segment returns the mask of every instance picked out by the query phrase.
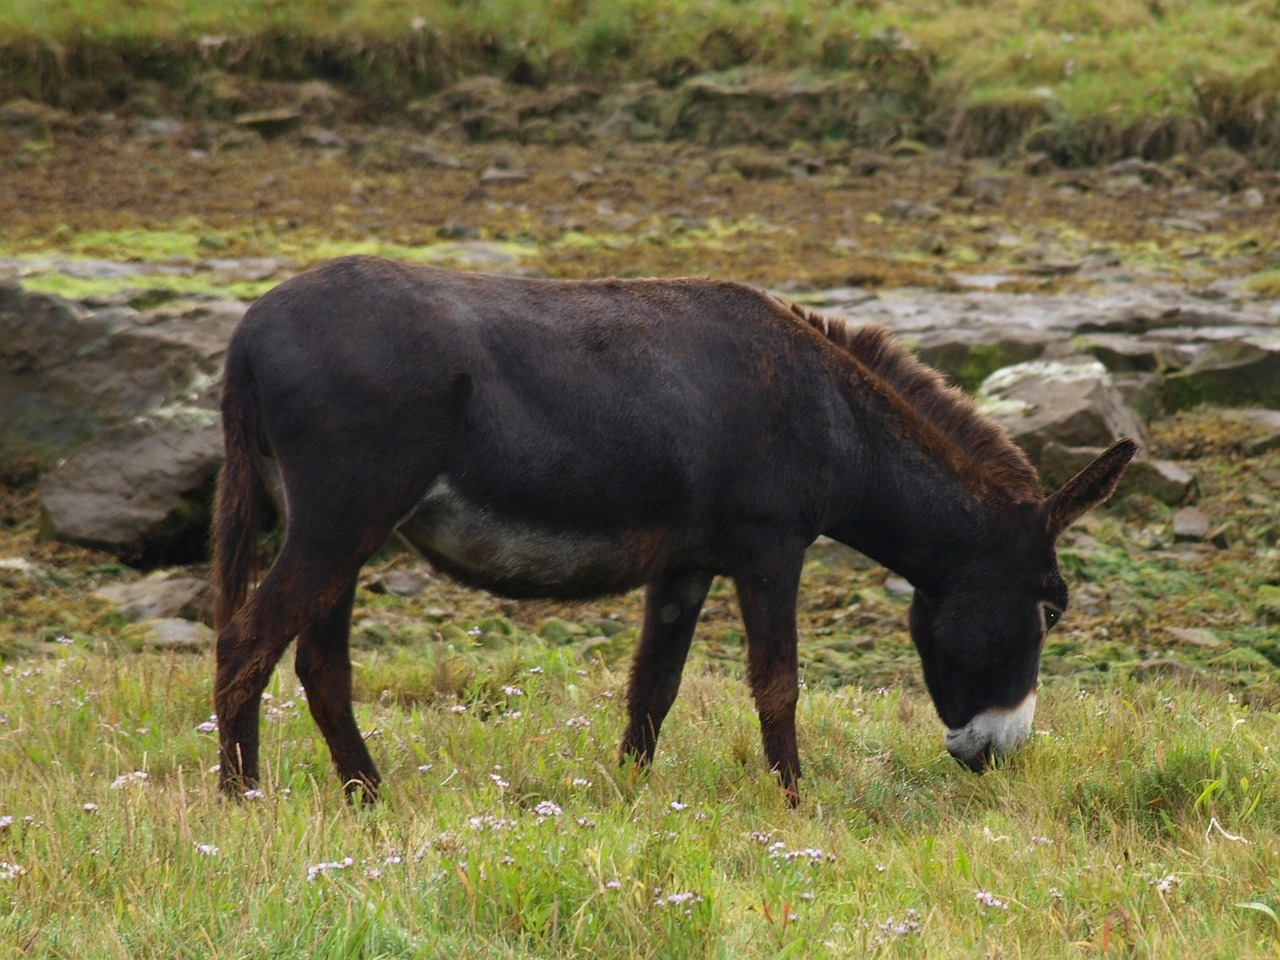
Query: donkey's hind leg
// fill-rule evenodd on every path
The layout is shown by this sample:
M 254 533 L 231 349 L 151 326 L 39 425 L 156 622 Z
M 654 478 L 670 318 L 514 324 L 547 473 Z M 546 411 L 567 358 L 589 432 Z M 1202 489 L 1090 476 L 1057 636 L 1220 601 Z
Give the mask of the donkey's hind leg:
M 645 615 L 641 637 L 632 662 L 627 696 L 629 722 L 620 747 L 621 762 L 633 761 L 644 767 L 652 761 L 660 728 L 677 695 L 682 673 L 698 618 L 712 579 L 710 574 L 694 571 L 677 574 L 666 573 L 649 585 L 646 596 Z
M 306 692 L 309 708 L 329 748 L 336 768 L 351 799 L 359 797 L 371 801 L 376 800 L 380 777 L 355 720 L 352 699 L 352 673 L 349 652 L 349 633 L 356 581 L 353 576 L 336 605 L 318 617 L 299 634 L 295 664 L 296 671 Z
M 341 603 L 360 566 L 385 539 L 387 534 L 343 537 L 330 530 L 322 537 L 305 535 L 303 525 L 291 522 L 283 547 L 258 589 L 220 633 L 216 647 L 215 707 L 220 729 L 221 785 L 228 794 L 256 786 L 259 780 L 259 704 L 271 673 L 290 641 L 316 619 Z

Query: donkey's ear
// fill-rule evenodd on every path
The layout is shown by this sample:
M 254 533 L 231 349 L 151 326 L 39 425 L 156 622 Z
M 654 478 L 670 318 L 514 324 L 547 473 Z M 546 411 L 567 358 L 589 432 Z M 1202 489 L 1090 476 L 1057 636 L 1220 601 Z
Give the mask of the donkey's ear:
M 1115 490 L 1128 464 L 1138 450 L 1138 445 L 1134 440 L 1126 438 L 1115 443 L 1056 492 L 1045 500 L 1043 508 L 1046 521 L 1046 529 L 1051 538 L 1055 538 L 1086 512 L 1107 499 Z

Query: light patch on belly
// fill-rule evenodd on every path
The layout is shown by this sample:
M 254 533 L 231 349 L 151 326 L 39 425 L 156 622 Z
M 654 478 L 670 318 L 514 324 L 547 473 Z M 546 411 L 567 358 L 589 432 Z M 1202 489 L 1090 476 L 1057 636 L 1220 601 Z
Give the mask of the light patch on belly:
M 467 499 L 450 484 L 447 477 L 440 477 L 397 529 L 405 538 L 428 556 L 437 555 L 462 570 L 487 580 L 545 586 L 549 591 L 560 591 L 578 584 L 608 579 L 627 580 L 642 559 L 635 557 L 621 538 L 564 530 L 503 516 Z

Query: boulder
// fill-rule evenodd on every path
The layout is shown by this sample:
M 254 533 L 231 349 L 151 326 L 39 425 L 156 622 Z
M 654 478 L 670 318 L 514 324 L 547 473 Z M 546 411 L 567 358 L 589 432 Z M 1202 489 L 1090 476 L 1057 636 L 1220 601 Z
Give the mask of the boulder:
M 1144 444 L 1145 430 L 1137 415 L 1126 405 L 1105 368 L 1097 361 L 1081 362 L 1032 361 L 1000 369 L 984 380 L 978 392 L 979 401 L 986 411 L 1000 421 L 1034 461 L 1039 462 L 1044 445 L 1054 441 L 1064 447 L 1103 447 L 1125 436 Z
M 1184 503 L 1195 491 L 1195 477 L 1172 461 L 1146 459 L 1140 450 L 1138 457 L 1128 467 L 1117 491 L 1118 497 L 1136 493 L 1145 495 L 1174 506 Z M 1048 489 L 1057 489 L 1087 466 L 1103 452 L 1104 447 L 1067 447 L 1052 441 L 1042 447 L 1038 470 L 1042 481 Z
M 108 586 L 95 591 L 95 595 L 111 604 L 117 613 L 132 622 L 177 618 L 210 623 L 211 619 L 212 587 L 208 581 L 192 577 L 160 577 L 152 576 L 133 583 Z
M 0 281 L 0 470 L 23 460 L 45 469 L 109 427 L 173 403 L 201 395 L 210 398 L 229 334 L 246 307 L 238 302 L 173 306 L 143 313 L 124 307 L 94 310 L 48 295 L 25 292 L 17 283 Z
M 1142 372 L 1164 372 L 1177 370 L 1187 366 L 1187 355 L 1173 343 L 1134 336 L 1105 333 L 1093 333 L 1077 338 L 1074 346 L 1098 359 L 1109 371 L 1129 373 Z
M 923 361 L 946 374 L 953 382 L 969 390 L 975 390 L 988 375 L 1001 368 L 1039 358 L 1048 346 L 1061 338 L 1050 333 L 1014 327 L 977 329 L 959 326 L 923 333 L 915 343 L 915 351 Z
M 216 474 L 222 458 L 222 432 L 216 410 L 194 406 L 113 426 L 76 451 L 40 481 L 44 534 L 115 554 L 124 561 L 144 567 L 197 561 L 205 555 L 210 503 Z
M 1215 341 L 1206 345 L 1185 369 L 1169 376 L 1161 393 L 1166 410 L 1173 411 L 1203 403 L 1212 403 L 1233 406 L 1261 406 L 1280 410 L 1280 337 L 1259 335 Z
M 126 629 L 122 635 L 125 640 L 145 648 L 183 652 L 201 652 L 212 647 L 215 637 L 214 631 L 205 624 L 179 618 L 163 618 L 142 621 Z

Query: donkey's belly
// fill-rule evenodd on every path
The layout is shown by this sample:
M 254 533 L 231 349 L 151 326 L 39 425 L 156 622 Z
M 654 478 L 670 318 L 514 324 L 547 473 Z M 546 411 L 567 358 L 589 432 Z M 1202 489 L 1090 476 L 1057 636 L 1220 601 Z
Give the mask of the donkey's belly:
M 585 598 L 632 589 L 650 578 L 663 538 L 644 534 L 610 535 L 563 529 L 502 515 L 470 502 L 441 477 L 397 530 L 439 568 L 465 583 L 511 597 Z

